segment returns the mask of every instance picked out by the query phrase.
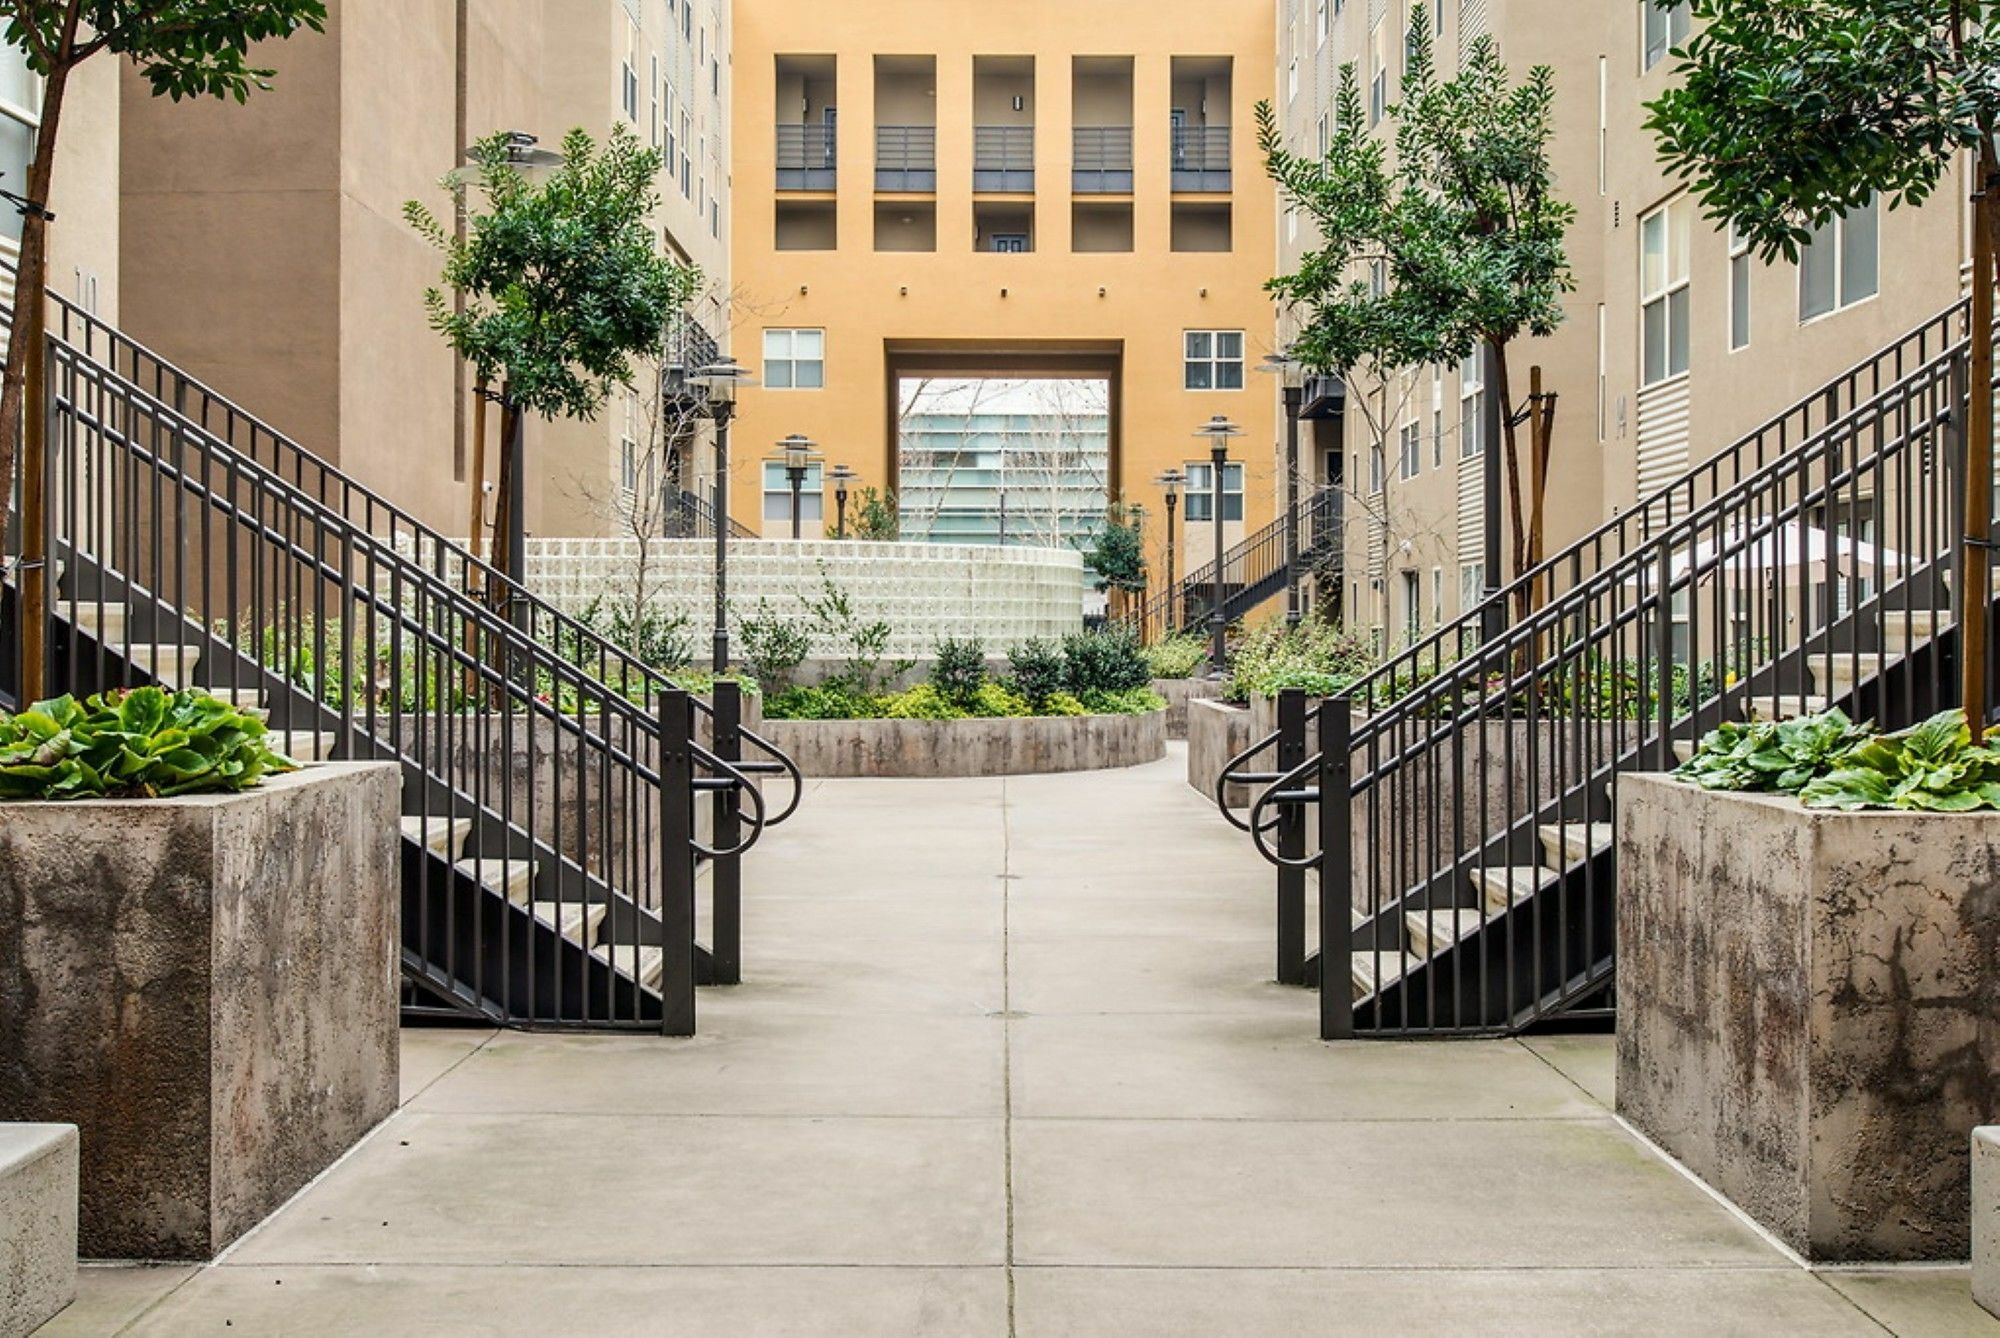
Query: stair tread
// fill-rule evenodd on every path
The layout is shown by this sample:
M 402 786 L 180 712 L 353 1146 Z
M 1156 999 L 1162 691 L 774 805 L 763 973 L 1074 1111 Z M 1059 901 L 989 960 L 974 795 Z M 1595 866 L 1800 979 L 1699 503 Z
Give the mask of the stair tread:
M 1412 960 L 1407 954 L 1391 951 L 1359 951 L 1351 954 L 1351 973 L 1355 998 L 1360 999 L 1401 978 L 1406 962 Z
M 1615 825 L 1609 822 L 1572 822 L 1545 824 L 1539 827 L 1538 832 L 1544 849 L 1550 858 L 1561 863 L 1574 863 L 1610 849 L 1615 842 Z M 1559 860 L 1558 851 L 1566 852 L 1567 860 Z
M 609 909 L 605 902 L 561 901 L 536 901 L 532 904 L 532 912 L 538 920 L 554 929 L 565 937 L 583 946 L 590 946 L 591 938 Z
M 531 861 L 519 859 L 469 858 L 456 861 L 456 868 L 489 889 L 507 896 L 516 902 L 525 902 L 534 874 L 534 867 Z
M 447 818 L 418 816 L 403 816 L 400 821 L 401 834 L 412 841 L 425 842 L 434 853 L 453 856 L 462 846 L 473 825 L 470 818 Z
M 618 945 L 614 947 L 600 946 L 590 949 L 594 957 L 632 976 L 647 987 L 656 987 L 661 978 L 666 950 L 659 946 L 641 946 L 636 949 L 636 971 L 635 966 L 635 949 L 630 945 Z
M 1554 870 L 1542 865 L 1524 866 L 1519 865 L 1475 870 L 1472 875 L 1475 887 L 1484 893 L 1488 904 L 1496 910 L 1505 910 L 1511 901 L 1516 905 L 1559 881 L 1560 875 Z
M 1405 924 L 1411 937 L 1414 955 L 1427 959 L 1480 927 L 1486 917 L 1476 908 L 1454 908 L 1450 909 L 1414 910 L 1405 913 Z

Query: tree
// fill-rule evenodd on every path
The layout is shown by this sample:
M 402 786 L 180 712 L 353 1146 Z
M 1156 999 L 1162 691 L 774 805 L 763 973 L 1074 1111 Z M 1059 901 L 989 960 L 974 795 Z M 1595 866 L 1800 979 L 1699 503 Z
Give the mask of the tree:
M 1920 204 L 1932 194 L 1957 155 L 1971 149 L 1975 159 L 1967 462 L 1961 485 L 1965 543 L 1960 584 L 1963 700 L 1975 742 L 1982 737 L 1987 715 L 1986 667 L 1993 466 L 1993 339 L 1996 227 L 2000 227 L 2000 80 L 2000 5 L 1988 0 L 1692 0 L 1690 16 L 1704 25 L 1676 54 L 1677 84 L 1648 107 L 1663 163 L 1689 182 L 1711 218 L 1731 222 L 1765 260 L 1796 259 L 1816 228 L 1880 195 L 1892 207 Z
M 439 287 L 423 295 L 431 324 L 473 368 L 482 400 L 498 382 L 503 447 L 492 546 L 496 566 L 517 581 L 512 555 L 523 519 L 514 513 L 515 474 L 525 467 L 518 445 L 525 414 L 594 420 L 615 386 L 632 386 L 634 360 L 657 348 L 670 321 L 698 287 L 699 272 L 662 254 L 650 218 L 659 202 L 654 187 L 662 159 L 620 122 L 601 148 L 580 128 L 564 137 L 561 163 L 538 185 L 525 174 L 505 133 L 482 140 L 473 150 L 474 178 L 455 173 L 443 183 L 461 209 L 475 180 L 486 211 L 468 214 L 467 235 L 458 239 L 419 201 L 405 204 L 406 220 L 446 256 L 441 282 L 465 296 L 463 310 L 455 310 Z M 475 431 L 475 494 L 483 476 L 483 443 Z
M 288 37 L 303 27 L 322 32 L 326 19 L 325 0 L 0 0 L 0 37 L 25 54 L 27 64 L 43 81 L 39 127 L 26 183 L 0 183 L 23 218 L 16 290 L 17 325 L 0 379 L 0 490 L 9 486 L 20 463 L 23 547 L 20 595 L 25 701 L 43 696 L 42 631 L 44 596 L 40 526 L 43 506 L 41 415 L 22 413 L 30 378 L 39 381 L 44 335 L 50 201 L 66 92 L 78 67 L 104 51 L 131 61 L 157 96 L 233 98 L 242 103 L 253 89 L 266 89 L 273 71 L 249 65 L 249 49 L 256 41 Z
M 1094 574 L 1096 585 L 1107 592 L 1113 604 L 1112 615 L 1117 617 L 1126 598 L 1145 590 L 1148 580 L 1143 540 L 1143 516 L 1139 508 L 1118 503 L 1109 508 L 1105 523 L 1083 550 L 1086 563 Z

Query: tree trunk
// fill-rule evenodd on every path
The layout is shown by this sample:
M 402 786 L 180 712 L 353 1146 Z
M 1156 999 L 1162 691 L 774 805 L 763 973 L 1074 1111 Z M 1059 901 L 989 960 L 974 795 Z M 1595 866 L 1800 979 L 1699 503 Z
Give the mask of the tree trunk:
M 512 446 L 522 410 L 514 401 L 509 390 L 503 388 L 501 404 L 500 438 L 501 442 L 494 524 L 489 549 L 489 564 L 517 584 L 524 574 L 508 570 L 515 527 L 521 523 L 521 518 L 515 515 L 513 506 L 515 461 Z M 502 587 L 492 591 L 498 608 L 507 596 Z
M 473 405 L 470 458 L 468 471 L 470 490 L 467 536 L 467 548 L 472 557 L 479 558 L 481 533 L 484 527 L 484 487 L 486 467 L 486 439 L 487 407 L 490 390 L 490 377 L 482 371 L 476 380 Z
M 1518 428 L 1511 386 L 1507 341 L 1497 340 L 1492 343 L 1495 389 L 1500 407 L 1501 443 L 1507 479 L 1513 565 L 1512 577 L 1517 580 L 1526 570 L 1527 528 L 1524 517 L 1521 468 L 1518 446 Z M 1529 593 L 1524 587 L 1515 593 L 1515 619 L 1519 621 L 1526 618 L 1532 610 Z
M 1992 539 L 1994 323 L 1996 227 L 2000 227 L 2000 201 L 1992 193 L 2000 187 L 2000 168 L 1989 137 L 1981 140 L 1974 196 L 1975 215 L 1969 344 L 1969 377 L 1963 499 L 1963 534 L 1959 624 L 1962 668 L 1961 697 L 1975 745 L 1983 740 L 1987 713 L 1987 650 L 1992 552 L 1985 545 Z

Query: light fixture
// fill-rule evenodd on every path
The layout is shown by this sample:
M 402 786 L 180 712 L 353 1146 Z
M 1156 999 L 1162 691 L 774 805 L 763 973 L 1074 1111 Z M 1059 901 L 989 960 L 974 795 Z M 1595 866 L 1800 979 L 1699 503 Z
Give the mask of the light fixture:
M 1107 293 L 1107 289 L 1101 285 L 1098 291 L 1098 296 L 1101 298 L 1105 297 Z
M 807 285 L 801 284 L 799 291 L 800 295 L 804 296 L 808 295 L 809 290 Z
M 790 434 L 779 442 L 785 466 L 788 470 L 806 470 L 812 462 L 815 444 L 812 440 L 801 434 Z
M 905 285 L 899 288 L 899 296 L 908 296 L 908 287 Z
M 1006 287 L 1002 287 L 999 292 L 1000 297 L 1004 299 L 1008 296 L 1008 290 Z
M 1020 95 L 1014 95 L 1012 99 L 1012 109 L 1018 112 L 1024 110 L 1024 98 Z
M 1208 289 L 1205 287 L 1201 287 L 1198 292 L 1199 297 L 1205 299 L 1208 295 Z

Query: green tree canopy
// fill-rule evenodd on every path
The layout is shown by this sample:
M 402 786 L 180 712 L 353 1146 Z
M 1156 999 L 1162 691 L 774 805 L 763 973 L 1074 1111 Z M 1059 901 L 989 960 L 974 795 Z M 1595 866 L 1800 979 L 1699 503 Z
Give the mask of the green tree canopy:
M 327 15 L 325 0 L 0 0 L 0 21 L 6 42 L 25 52 L 31 69 L 45 77 L 55 77 L 103 50 L 129 58 L 156 94 L 178 99 L 199 96 L 228 97 L 243 102 L 253 88 L 264 88 L 273 71 L 249 64 L 250 45 L 261 40 L 288 37 L 302 27 L 323 30 Z

